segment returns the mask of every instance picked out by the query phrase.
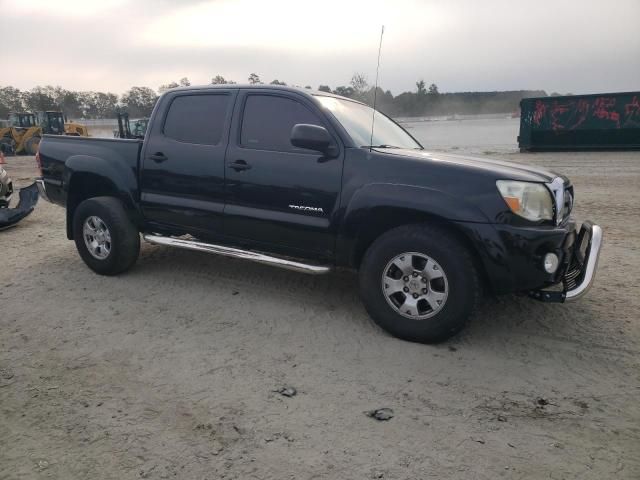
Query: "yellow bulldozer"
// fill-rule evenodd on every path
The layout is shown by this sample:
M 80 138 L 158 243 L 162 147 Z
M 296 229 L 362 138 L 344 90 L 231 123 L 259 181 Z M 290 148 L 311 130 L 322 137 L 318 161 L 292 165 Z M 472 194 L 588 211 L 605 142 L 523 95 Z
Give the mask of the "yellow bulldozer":
M 10 113 L 8 117 L 8 126 L 0 128 L 0 149 L 7 154 L 19 154 L 23 153 L 34 155 L 37 151 L 42 135 L 46 134 L 61 135 L 88 136 L 88 130 L 86 126 L 73 122 L 65 123 L 62 112 L 56 111 L 41 111 L 33 113 L 28 112 Z

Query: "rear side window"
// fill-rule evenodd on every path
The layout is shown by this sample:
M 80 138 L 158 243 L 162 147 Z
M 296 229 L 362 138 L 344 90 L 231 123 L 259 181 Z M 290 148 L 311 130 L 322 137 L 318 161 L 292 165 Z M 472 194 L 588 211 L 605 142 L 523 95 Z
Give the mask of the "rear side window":
M 164 135 L 179 141 L 195 144 L 216 145 L 221 141 L 231 96 L 223 94 L 212 94 L 210 95 L 188 95 L 176 97 L 171 103 L 164 125 Z
M 241 133 L 241 145 L 246 148 L 288 152 L 309 152 L 308 150 L 296 148 L 290 143 L 291 130 L 295 124 L 310 124 L 323 126 L 319 118 L 303 105 L 297 101 L 282 97 L 265 95 L 249 95 L 245 103 Z

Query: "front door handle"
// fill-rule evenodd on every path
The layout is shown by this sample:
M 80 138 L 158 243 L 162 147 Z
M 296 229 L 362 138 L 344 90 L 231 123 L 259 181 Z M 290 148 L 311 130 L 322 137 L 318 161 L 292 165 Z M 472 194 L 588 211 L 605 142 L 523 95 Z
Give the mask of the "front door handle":
M 168 157 L 166 156 L 161 152 L 157 152 L 154 154 L 149 155 L 149 158 L 154 161 L 158 163 L 164 162 L 164 161 L 168 160 Z
M 245 160 L 236 160 L 236 161 L 228 163 L 228 168 L 231 168 L 235 170 L 235 171 L 239 171 L 248 170 L 252 168 L 252 166 L 248 164 Z

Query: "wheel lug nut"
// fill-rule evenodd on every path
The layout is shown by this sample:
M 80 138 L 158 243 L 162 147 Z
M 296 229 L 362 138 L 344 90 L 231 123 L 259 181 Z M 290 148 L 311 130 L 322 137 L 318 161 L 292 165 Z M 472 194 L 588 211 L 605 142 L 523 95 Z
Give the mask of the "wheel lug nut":
M 406 282 L 410 279 L 408 278 L 410 277 L 406 276 L 402 279 Z
M 422 283 L 427 283 L 427 279 L 424 277 L 421 278 Z
M 418 298 L 418 294 L 414 293 L 413 296 L 414 299 L 417 299 Z
M 419 276 L 418 275 L 418 273 L 417 272 L 413 272 L 412 276 L 415 277 Z
M 408 287 L 404 287 L 403 290 L 405 293 L 409 291 Z
M 425 288 L 423 288 L 422 291 L 423 294 L 426 294 L 427 293 L 427 289 Z

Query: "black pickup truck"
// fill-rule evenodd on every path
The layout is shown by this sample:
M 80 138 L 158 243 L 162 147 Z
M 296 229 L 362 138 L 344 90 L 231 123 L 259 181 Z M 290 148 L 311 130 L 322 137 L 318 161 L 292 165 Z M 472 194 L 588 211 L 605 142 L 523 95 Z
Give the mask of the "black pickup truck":
M 523 292 L 541 301 L 562 302 L 582 297 L 594 279 L 602 236 L 601 228 L 587 221 L 578 229 L 571 216 L 574 193 L 569 179 L 531 166 L 427 152 L 409 133 L 386 116 L 361 103 L 330 94 L 284 87 L 227 85 L 172 89 L 161 96 L 154 110 L 144 140 L 104 139 L 45 135 L 37 159 L 43 174 L 38 183 L 42 197 L 67 208 L 67 237 L 74 240 L 81 257 L 97 274 L 114 275 L 131 268 L 139 255 L 140 233 L 146 242 L 242 258 L 312 274 L 323 274 L 340 267 L 358 270 L 361 297 L 372 319 L 392 334 L 411 341 L 437 342 L 460 331 L 482 293 Z

